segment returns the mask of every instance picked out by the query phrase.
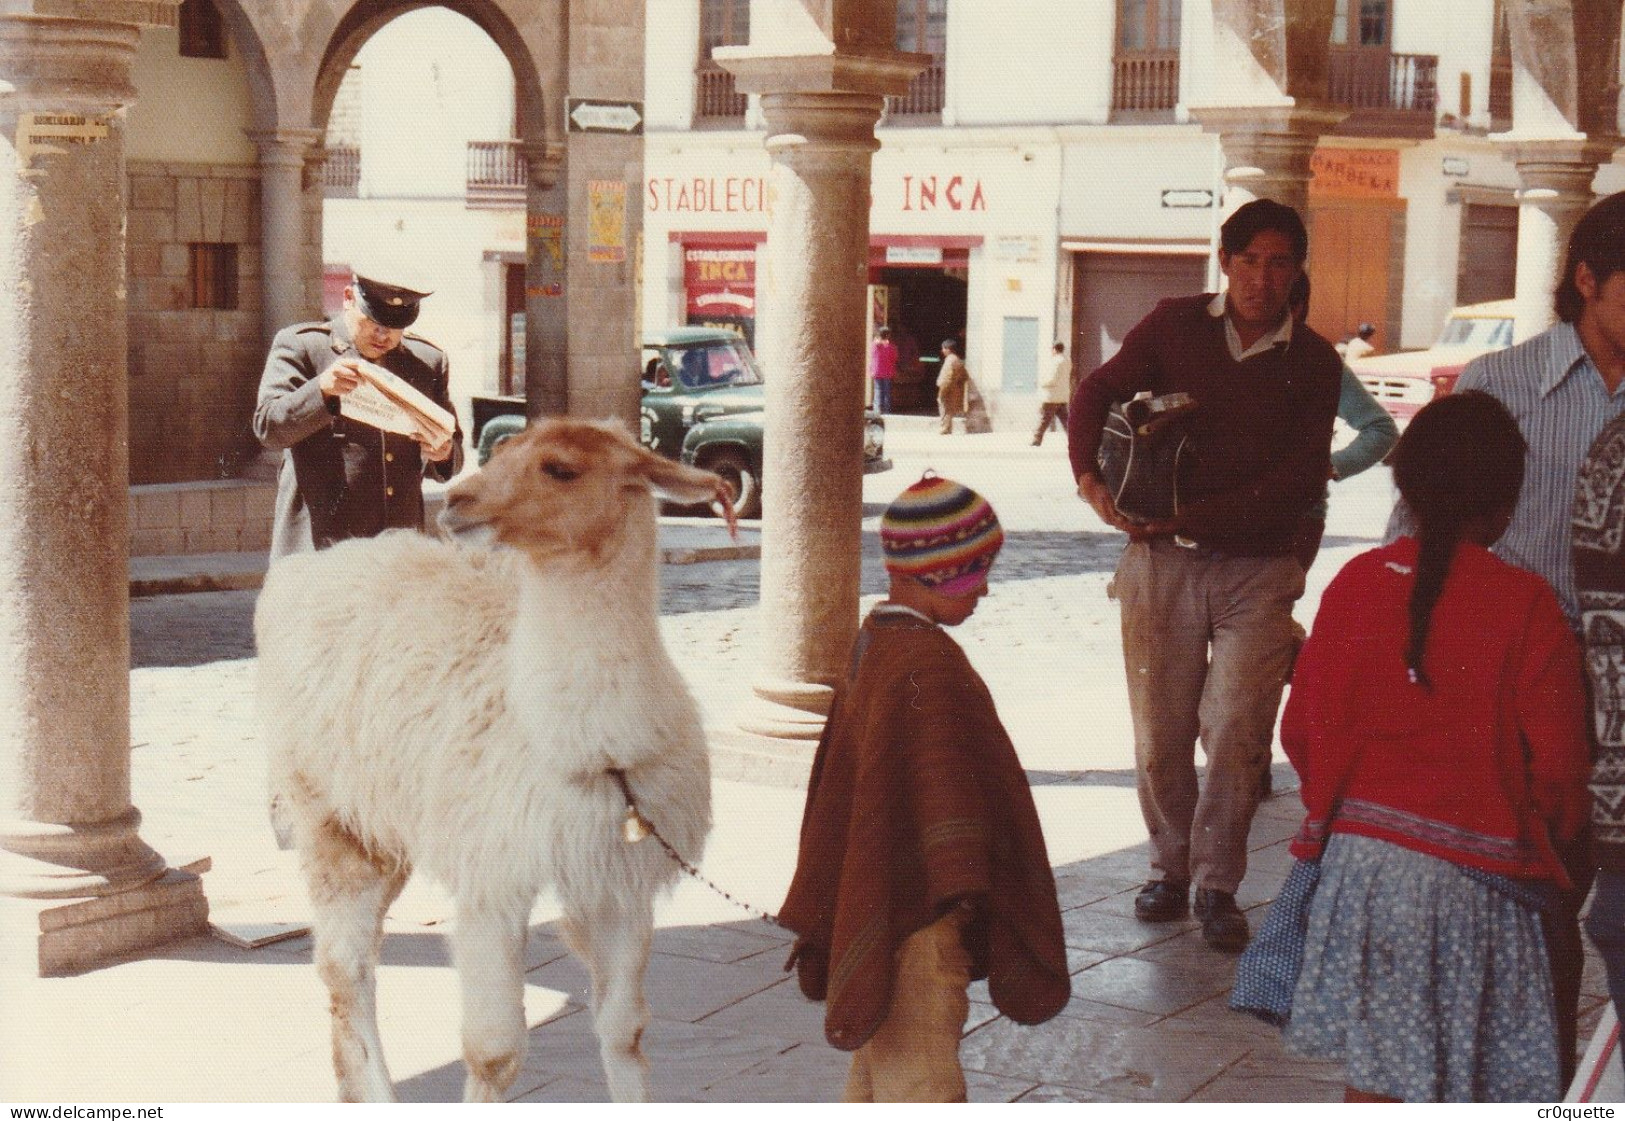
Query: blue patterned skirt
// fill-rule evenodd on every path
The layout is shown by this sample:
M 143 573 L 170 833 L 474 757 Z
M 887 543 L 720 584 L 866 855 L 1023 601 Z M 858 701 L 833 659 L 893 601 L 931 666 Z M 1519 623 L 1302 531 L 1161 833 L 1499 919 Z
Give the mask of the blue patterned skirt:
M 1553 1102 L 1561 1096 L 1549 963 L 1538 913 L 1445 861 L 1372 838 L 1338 833 L 1328 842 L 1311 908 L 1303 962 L 1284 1039 L 1299 1055 L 1344 1064 L 1347 1084 L 1359 1090 L 1412 1102 Z

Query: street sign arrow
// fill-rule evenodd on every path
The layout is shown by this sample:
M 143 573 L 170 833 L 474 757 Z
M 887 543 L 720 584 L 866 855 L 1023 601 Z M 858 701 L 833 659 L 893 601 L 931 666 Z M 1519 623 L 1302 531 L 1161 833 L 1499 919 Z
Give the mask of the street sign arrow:
M 581 132 L 606 132 L 626 134 L 641 134 L 643 121 L 641 103 L 624 101 L 605 101 L 589 99 L 572 98 L 567 101 L 567 118 L 569 130 Z

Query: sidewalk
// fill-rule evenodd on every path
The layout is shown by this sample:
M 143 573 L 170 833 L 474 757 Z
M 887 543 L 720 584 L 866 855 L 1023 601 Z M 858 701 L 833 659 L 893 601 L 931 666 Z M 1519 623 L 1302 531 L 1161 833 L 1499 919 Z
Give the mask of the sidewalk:
M 1068 489 L 1064 442 L 1054 435 L 1036 450 L 1025 433 L 946 437 L 902 423 L 888 433 L 894 470 L 865 478 L 865 607 L 883 586 L 874 531 L 883 505 L 930 466 L 989 495 L 1008 533 L 988 601 L 955 635 L 989 684 L 1032 782 L 1058 884 L 1073 976 L 1073 1001 L 1054 1021 L 1028 1029 L 1000 1017 L 977 985 L 963 1049 L 973 1101 L 1337 1101 L 1343 1089 L 1340 1071 L 1287 1056 L 1274 1030 L 1224 1007 L 1235 959 L 1206 949 L 1190 921 L 1151 927 L 1132 918 L 1132 897 L 1147 873 L 1146 834 L 1138 811 L 1115 606 L 1104 595 L 1122 538 L 1101 528 Z M 328 1004 L 303 935 L 248 951 L 205 937 L 82 976 L 45 981 L 4 976 L 0 1100 L 68 1102 L 331 1101 Z M 144 837 L 176 865 L 211 858 L 204 880 L 215 923 L 247 933 L 303 924 L 309 913 L 292 855 L 277 851 L 264 815 L 264 766 L 253 709 L 251 589 L 146 598 L 132 608 L 132 786 Z M 661 907 L 647 990 L 653 1020 L 645 1039 L 656 1099 L 690 1101 L 838 1101 L 849 1059 L 822 1042 L 822 1006 L 805 1001 L 782 969 L 788 937 L 688 880 Z M 460 1100 L 457 980 L 448 963 L 449 902 L 433 884 L 417 880 L 391 910 L 380 973 L 381 1027 L 390 1068 L 405 1101 Z M 724 729 L 748 695 L 762 638 L 755 608 L 758 562 L 744 557 L 664 568 L 661 628 L 712 729 Z M 510 1096 L 521 1101 L 605 1101 L 582 969 L 562 949 L 547 900 L 535 911 L 526 960 L 530 1054 Z M 733 895 L 772 910 L 782 898 L 794 864 L 802 792 L 731 778 L 714 782 L 715 826 L 702 867 Z M 1262 805 L 1252 830 L 1249 874 L 1238 897 L 1255 929 L 1290 863 L 1285 847 L 1299 819 L 1290 768 L 1276 763 L 1276 794 Z M 1335 490 L 1327 544 L 1298 617 L 1308 621 L 1321 589 L 1338 566 L 1380 534 L 1390 495 L 1380 470 Z M 1586 978 L 1584 1040 L 1606 997 L 1600 970 Z

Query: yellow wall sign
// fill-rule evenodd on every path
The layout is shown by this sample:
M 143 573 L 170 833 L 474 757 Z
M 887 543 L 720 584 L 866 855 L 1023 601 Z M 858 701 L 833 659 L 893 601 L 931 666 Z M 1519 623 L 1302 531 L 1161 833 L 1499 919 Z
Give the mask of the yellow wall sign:
M 589 180 L 588 185 L 589 219 L 588 258 L 594 262 L 624 262 L 626 258 L 626 183 L 620 180 Z
M 1383 149 L 1318 148 L 1312 155 L 1310 193 L 1316 196 L 1351 198 L 1398 198 L 1399 156 L 1398 150 Z

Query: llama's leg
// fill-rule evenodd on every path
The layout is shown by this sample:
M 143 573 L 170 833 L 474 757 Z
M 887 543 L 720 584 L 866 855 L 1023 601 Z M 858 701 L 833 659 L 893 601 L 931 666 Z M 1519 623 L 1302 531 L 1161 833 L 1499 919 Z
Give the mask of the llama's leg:
M 591 969 L 594 1022 L 611 1099 L 617 1102 L 648 1101 L 647 1064 L 640 1043 L 649 1018 L 642 987 L 652 939 L 652 907 L 648 898 L 633 902 L 602 905 L 592 911 L 568 915 L 565 923 L 566 940 Z
M 405 884 L 409 869 L 372 858 L 356 838 L 330 821 L 312 831 L 309 842 L 303 846 L 303 862 L 313 909 L 316 965 L 330 993 L 334 1069 L 341 1101 L 385 1102 L 396 1100 L 383 1055 L 376 1017 L 376 967 L 382 939 L 383 914 Z
M 454 954 L 463 994 L 462 1033 L 466 1071 L 464 1102 L 498 1102 L 519 1073 L 527 1045 L 523 1003 L 523 959 L 529 900 L 508 905 L 459 901 L 453 941 Z

